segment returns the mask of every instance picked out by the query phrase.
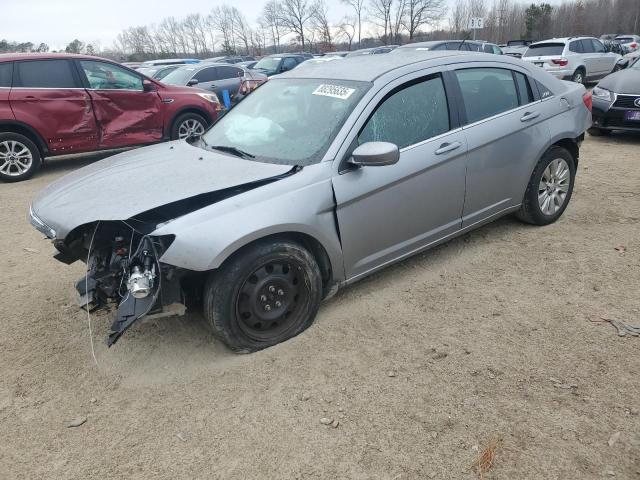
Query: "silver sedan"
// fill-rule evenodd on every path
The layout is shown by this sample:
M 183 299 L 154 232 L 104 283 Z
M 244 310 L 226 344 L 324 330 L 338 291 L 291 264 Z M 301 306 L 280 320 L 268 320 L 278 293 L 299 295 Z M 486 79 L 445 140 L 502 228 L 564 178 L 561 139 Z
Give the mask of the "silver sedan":
M 30 222 L 54 242 L 61 262 L 87 261 L 87 273 L 76 285 L 83 307 L 90 309 L 118 305 L 108 341 L 111 345 L 142 316 L 177 315 L 199 300 L 215 334 L 236 352 L 259 350 L 297 335 L 311 325 L 322 299 L 379 269 L 510 213 L 536 226 L 556 222 L 570 203 L 581 142 L 591 121 L 591 98 L 582 85 L 560 81 L 538 68 L 508 57 L 476 53 L 415 51 L 402 54 L 357 57 L 299 68 L 270 80 L 236 106 L 201 137 L 166 143 L 119 154 L 74 172 L 46 188 L 32 204 Z

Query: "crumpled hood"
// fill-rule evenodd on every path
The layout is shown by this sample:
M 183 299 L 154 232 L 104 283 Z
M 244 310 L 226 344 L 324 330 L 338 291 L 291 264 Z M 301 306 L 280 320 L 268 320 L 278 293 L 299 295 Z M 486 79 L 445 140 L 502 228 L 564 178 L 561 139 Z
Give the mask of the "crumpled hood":
M 176 201 L 198 195 L 277 176 L 291 170 L 292 166 L 255 162 L 191 146 L 186 141 L 176 141 L 137 149 L 116 155 L 87 166 L 61 178 L 44 189 L 33 202 L 32 209 L 38 217 L 57 232 L 57 238 L 61 239 L 78 226 L 98 220 L 124 220 L 142 212 Z
M 640 95 L 640 70 L 634 68 L 630 69 L 624 69 L 609 75 L 599 82 L 598 86 L 602 87 L 619 94 L 625 94 Z

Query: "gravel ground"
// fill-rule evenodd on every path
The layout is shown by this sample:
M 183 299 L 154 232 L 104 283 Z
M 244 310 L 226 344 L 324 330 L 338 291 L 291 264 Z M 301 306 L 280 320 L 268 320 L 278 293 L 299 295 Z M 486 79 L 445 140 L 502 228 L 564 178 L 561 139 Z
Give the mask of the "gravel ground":
M 2 479 L 44 478 L 333 479 L 470 479 L 479 477 L 471 468 L 479 450 L 496 441 L 495 462 L 485 479 L 640 479 L 640 338 L 620 338 L 611 324 L 592 322 L 604 316 L 640 324 L 640 136 L 615 135 L 609 138 L 588 138 L 583 147 L 574 197 L 561 221 L 540 229 L 507 218 L 403 262 L 348 288 L 324 304 L 314 325 L 302 335 L 276 347 L 252 355 L 233 355 L 212 337 L 200 315 L 143 322 L 132 329 L 109 351 L 104 342 L 111 319 L 102 314 L 92 318 L 98 366 L 92 360 L 87 317 L 73 305 L 73 282 L 84 273 L 82 264 L 63 266 L 51 257 L 53 249 L 25 220 L 31 198 L 50 181 L 97 158 L 51 160 L 38 177 L 24 183 L 0 185 L 0 292 L 0 473 Z M 66 426 L 77 417 L 87 421 L 75 429 Z M 321 423 L 322 418 L 339 422 L 333 426 Z

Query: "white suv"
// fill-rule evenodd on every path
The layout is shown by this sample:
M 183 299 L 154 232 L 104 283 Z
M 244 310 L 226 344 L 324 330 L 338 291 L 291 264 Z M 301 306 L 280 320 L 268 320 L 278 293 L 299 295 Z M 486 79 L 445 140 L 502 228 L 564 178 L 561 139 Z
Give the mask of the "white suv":
M 548 72 L 560 79 L 569 80 L 580 83 L 597 80 L 623 67 L 619 63 L 622 58 L 619 54 L 608 52 L 601 41 L 592 37 L 569 37 L 567 38 L 556 38 L 531 44 L 524 54 L 522 60 L 532 63 L 543 68 Z

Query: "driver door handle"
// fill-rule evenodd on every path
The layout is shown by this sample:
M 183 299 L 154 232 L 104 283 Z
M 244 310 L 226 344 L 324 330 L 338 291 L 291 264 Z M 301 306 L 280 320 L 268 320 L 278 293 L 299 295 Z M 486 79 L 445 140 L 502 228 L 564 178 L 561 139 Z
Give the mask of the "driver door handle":
M 539 117 L 540 113 L 538 112 L 526 112 L 520 119 L 520 121 L 525 122 L 535 119 L 535 118 Z
M 435 152 L 436 155 L 439 155 L 450 152 L 457 149 L 462 146 L 462 142 L 457 142 L 447 143 L 443 143 Z

